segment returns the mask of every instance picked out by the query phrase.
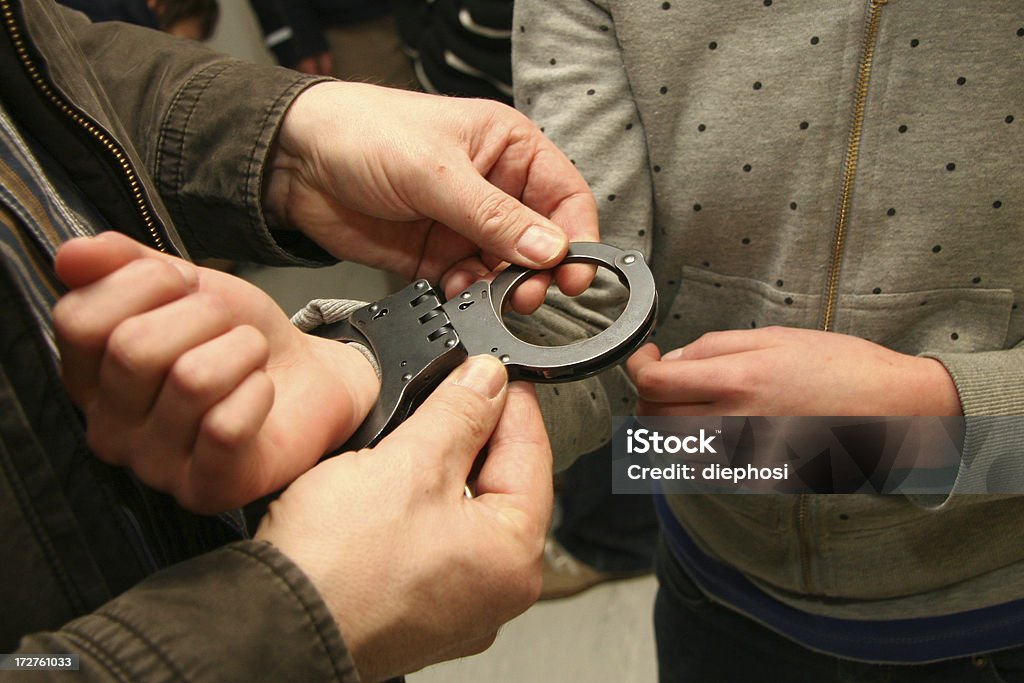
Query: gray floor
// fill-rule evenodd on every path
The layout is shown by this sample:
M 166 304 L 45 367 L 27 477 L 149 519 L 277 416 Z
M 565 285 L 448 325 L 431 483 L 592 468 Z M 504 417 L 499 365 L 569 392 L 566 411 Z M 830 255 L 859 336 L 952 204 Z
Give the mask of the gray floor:
M 489 650 L 479 655 L 434 666 L 407 677 L 408 683 L 576 683 L 654 683 L 657 679 L 651 616 L 656 583 L 652 576 L 598 586 L 574 598 L 537 604 L 505 627 Z
M 585 681 L 591 683 L 655 683 L 657 677 L 651 617 L 656 583 L 652 576 L 599 586 L 579 596 L 563 600 L 539 603 L 504 627 L 493 646 L 480 655 L 437 665 L 407 677 L 410 683 L 536 683 Z M 290 314 L 302 307 L 309 299 L 337 297 L 374 300 L 400 287 L 401 283 L 379 272 L 352 264 L 320 269 L 276 268 L 246 268 L 240 274 L 269 293 Z

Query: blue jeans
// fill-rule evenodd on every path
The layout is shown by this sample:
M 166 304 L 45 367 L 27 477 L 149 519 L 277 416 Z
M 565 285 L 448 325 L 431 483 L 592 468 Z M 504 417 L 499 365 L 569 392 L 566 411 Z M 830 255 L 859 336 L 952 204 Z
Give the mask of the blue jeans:
M 807 649 L 748 618 L 709 600 L 693 582 L 664 545 L 660 544 L 657 556 L 657 570 L 660 586 L 656 599 L 654 616 L 660 683 L 921 683 L 1024 683 L 1024 648 L 921 665 L 880 665 L 841 659 Z

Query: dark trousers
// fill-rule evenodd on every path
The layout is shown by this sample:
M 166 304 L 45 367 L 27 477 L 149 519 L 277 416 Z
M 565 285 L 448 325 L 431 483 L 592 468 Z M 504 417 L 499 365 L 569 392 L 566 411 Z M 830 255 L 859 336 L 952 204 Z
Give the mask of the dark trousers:
M 1024 648 L 921 665 L 879 665 L 845 660 L 809 650 L 750 619 L 707 599 L 662 543 L 657 552 L 657 570 L 660 586 L 656 599 L 654 615 L 660 683 L 929 683 L 1024 683 Z
M 627 573 L 649 571 L 653 569 L 655 549 L 659 532 L 659 524 L 651 495 L 612 494 L 612 456 L 611 443 L 580 458 L 567 470 L 561 474 L 561 484 L 558 500 L 561 511 L 561 519 L 553 535 L 574 557 L 602 572 Z

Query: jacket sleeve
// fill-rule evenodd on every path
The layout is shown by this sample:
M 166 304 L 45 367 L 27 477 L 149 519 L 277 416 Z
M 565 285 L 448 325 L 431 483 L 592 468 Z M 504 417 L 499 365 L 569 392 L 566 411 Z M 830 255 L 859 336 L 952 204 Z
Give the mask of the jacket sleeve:
M 282 265 L 315 265 L 335 260 L 299 234 L 269 226 L 262 210 L 263 171 L 281 121 L 291 102 L 306 88 L 325 79 L 311 77 L 283 68 L 258 65 L 225 56 L 196 43 L 179 39 L 163 33 L 117 22 L 91 23 L 82 15 L 59 7 L 51 21 L 64 22 L 77 41 L 69 50 L 81 50 L 83 60 L 91 67 L 92 85 L 83 83 L 80 68 L 55 61 L 52 76 L 59 87 L 73 94 L 89 114 L 93 109 L 114 126 L 113 134 L 127 136 L 151 177 L 176 226 L 195 257 L 218 256 Z M 26 12 L 43 14 L 45 10 L 26 4 Z M 44 15 L 37 20 L 38 25 L 52 19 Z M 51 35 L 63 37 L 59 27 Z
M 645 138 L 617 44 L 614 22 L 603 2 L 583 0 L 524 0 L 516 1 L 512 35 L 513 77 L 516 104 L 570 157 L 589 184 L 597 200 L 603 241 L 620 248 L 639 250 L 650 262 L 652 239 L 652 186 Z M 621 366 L 592 379 L 558 386 L 537 386 L 559 469 L 568 465 L 573 459 L 596 449 L 610 438 L 610 415 L 630 416 L 635 402 L 635 390 Z M 622 307 L 624 291 L 610 272 L 600 268 L 596 285 L 579 297 L 549 296 L 549 303 L 531 317 L 534 325 L 516 332 L 540 344 L 562 344 L 593 335 L 608 326 Z
M 358 676 L 336 625 L 313 585 L 295 565 L 269 544 L 245 540 L 161 571 L 92 613 L 70 622 L 58 631 L 29 635 L 22 640 L 18 652 L 26 654 L 79 654 L 78 681 L 210 681 L 297 680 L 358 682 Z M 0 680 L 12 680 L 22 672 L 2 671 Z M 65 675 L 54 672 L 35 672 L 40 676 Z

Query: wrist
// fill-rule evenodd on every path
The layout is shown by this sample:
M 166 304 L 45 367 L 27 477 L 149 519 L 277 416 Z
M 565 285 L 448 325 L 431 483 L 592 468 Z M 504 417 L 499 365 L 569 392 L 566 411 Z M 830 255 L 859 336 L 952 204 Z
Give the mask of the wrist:
M 309 176 L 304 160 L 313 158 L 306 148 L 309 144 L 308 138 L 324 127 L 324 122 L 317 120 L 318 112 L 317 102 L 323 88 L 338 85 L 332 82 L 321 82 L 313 85 L 298 95 L 288 108 L 284 115 L 268 154 L 264 175 L 262 199 L 264 211 L 270 219 L 282 227 L 292 227 L 287 219 L 286 211 L 287 201 L 294 184 Z
M 341 635 L 342 640 L 361 681 L 377 681 L 388 677 L 374 673 L 378 657 L 370 656 L 375 650 L 372 633 L 375 629 L 372 618 L 365 617 L 375 613 L 372 603 L 374 594 L 362 595 L 349 595 L 347 589 L 356 579 L 352 576 L 343 576 L 348 564 L 342 559 L 331 555 L 323 550 L 324 539 L 302 539 L 290 538 L 275 527 L 271 518 L 267 514 L 254 535 L 255 540 L 265 542 L 273 546 L 297 568 L 314 588 Z M 381 653 L 385 662 L 388 653 Z
M 384 646 L 384 640 L 404 621 L 400 617 L 404 602 L 392 602 L 391 591 L 408 592 L 400 585 L 403 575 L 390 572 L 394 563 L 380 564 L 386 550 L 377 544 L 389 545 L 402 540 L 387 536 L 376 522 L 388 517 L 366 503 L 380 488 L 380 481 L 354 474 L 368 467 L 362 460 L 375 454 L 350 453 L 321 463 L 294 482 L 271 504 L 256 530 L 254 538 L 272 545 L 302 572 L 315 589 L 337 627 L 362 681 L 377 681 L 398 673 L 390 663 L 398 648 Z
M 380 382 L 377 370 L 364 353 L 360 352 L 354 345 L 307 335 L 313 353 L 319 360 L 325 382 L 336 387 L 340 395 L 333 402 L 332 424 L 337 426 L 331 437 L 330 448 L 325 452 L 332 452 L 343 444 L 366 418 L 379 396 Z
M 919 415 L 942 416 L 958 416 L 963 414 L 958 391 L 951 376 L 943 364 L 936 359 L 925 357 L 914 357 L 913 360 L 916 368 L 914 385 L 915 389 L 914 393 L 920 402 L 919 408 L 914 412 Z

